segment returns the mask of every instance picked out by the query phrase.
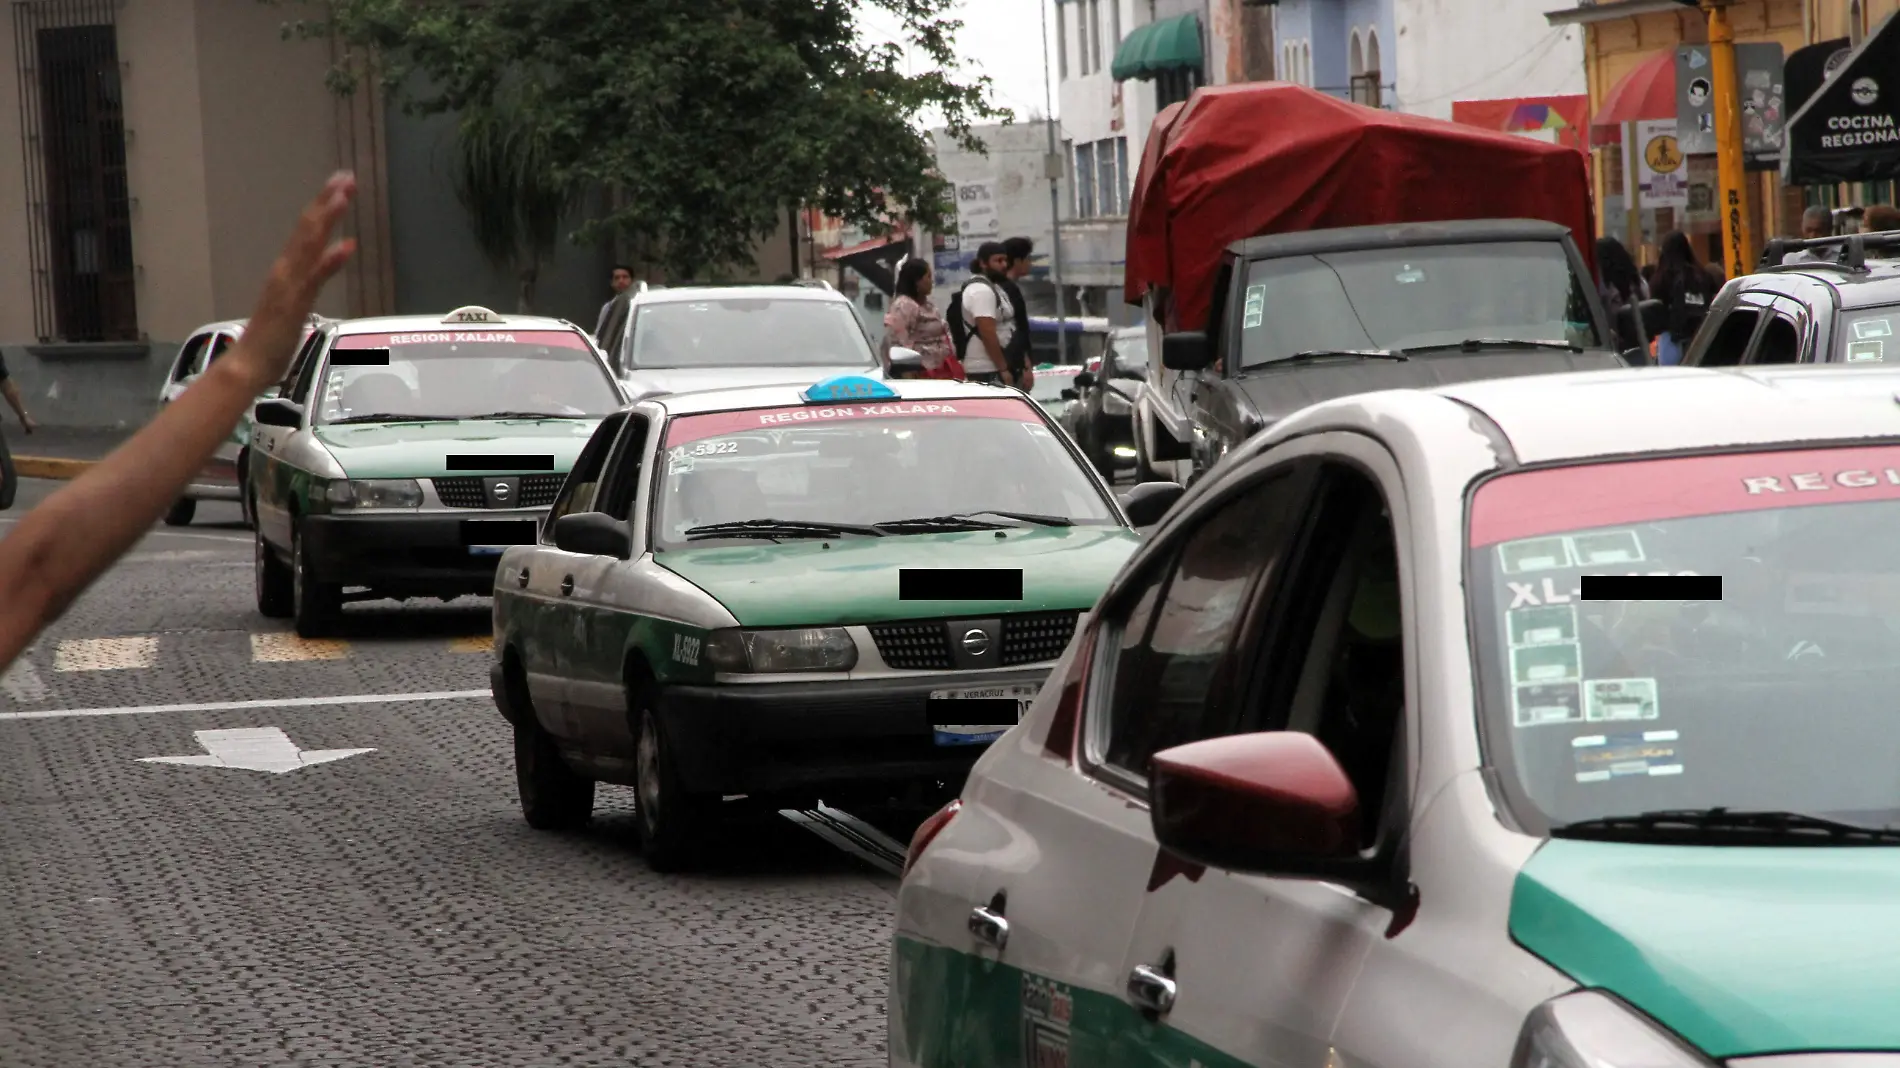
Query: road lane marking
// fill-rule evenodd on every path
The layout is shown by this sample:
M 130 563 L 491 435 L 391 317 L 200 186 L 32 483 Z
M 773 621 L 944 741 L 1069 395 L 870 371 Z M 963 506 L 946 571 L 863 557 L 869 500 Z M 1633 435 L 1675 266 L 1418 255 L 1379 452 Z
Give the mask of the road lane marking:
M 291 698 L 153 705 L 20 711 L 0 713 L 0 721 L 134 715 L 179 712 L 221 711 L 266 708 L 270 709 L 457 700 L 490 699 L 491 691 L 480 690 L 399 693 L 374 695 L 349 695 L 309 698 Z
M 23 653 L 5 673 L 0 675 L 0 689 L 17 702 L 26 703 L 42 701 L 48 698 L 51 692 L 28 657 L 33 650 L 29 650 Z
M 493 654 L 493 640 L 491 635 L 478 635 L 455 638 L 450 641 L 450 648 L 452 652 L 461 653 L 476 653 Z
M 323 750 L 301 750 L 281 729 L 273 727 L 194 731 L 194 737 L 206 752 L 198 755 L 139 758 L 139 762 L 192 766 L 207 766 L 271 772 L 278 774 L 376 751 L 372 748 L 358 748 Z
M 155 664 L 159 640 L 151 637 L 121 637 L 116 638 L 70 639 L 61 641 L 56 648 L 54 668 L 56 672 L 77 672 L 149 668 Z
M 250 635 L 253 662 L 291 662 L 344 659 L 348 656 L 349 642 L 332 639 L 306 639 L 289 632 L 255 633 Z

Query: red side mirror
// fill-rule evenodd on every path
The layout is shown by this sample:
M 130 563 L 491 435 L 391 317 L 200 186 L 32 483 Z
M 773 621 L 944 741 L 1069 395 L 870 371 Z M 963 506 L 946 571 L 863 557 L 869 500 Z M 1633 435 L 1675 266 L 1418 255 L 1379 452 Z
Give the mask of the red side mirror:
M 1282 867 L 1301 868 L 1318 860 L 1353 857 L 1359 850 L 1359 804 L 1354 786 L 1330 751 L 1312 735 L 1289 731 L 1223 737 L 1182 745 L 1155 754 L 1150 779 L 1151 820 L 1160 845 L 1183 858 L 1223 870 L 1263 874 L 1286 873 Z

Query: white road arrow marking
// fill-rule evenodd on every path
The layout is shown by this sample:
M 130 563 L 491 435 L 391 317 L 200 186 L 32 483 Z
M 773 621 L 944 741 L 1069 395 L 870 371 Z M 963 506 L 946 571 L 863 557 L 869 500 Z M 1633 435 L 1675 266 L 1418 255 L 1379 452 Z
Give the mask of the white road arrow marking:
M 195 738 L 206 751 L 205 755 L 140 758 L 140 762 L 236 768 L 282 774 L 304 767 L 376 751 L 371 748 L 300 751 L 281 729 L 273 727 L 194 731 Z

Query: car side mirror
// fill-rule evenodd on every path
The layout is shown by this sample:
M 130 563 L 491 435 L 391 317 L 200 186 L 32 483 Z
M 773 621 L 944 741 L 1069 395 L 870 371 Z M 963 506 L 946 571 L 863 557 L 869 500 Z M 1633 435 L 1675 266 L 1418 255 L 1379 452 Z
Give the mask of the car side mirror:
M 1185 492 L 1185 487 L 1175 482 L 1162 481 L 1138 483 L 1121 496 L 1120 503 L 1131 524 L 1137 527 L 1148 527 L 1160 521 Z
M 1359 801 L 1354 786 L 1331 752 L 1313 736 L 1292 730 L 1221 737 L 1179 746 L 1155 753 L 1150 778 L 1151 823 L 1160 846 L 1185 859 L 1221 870 L 1249 874 L 1296 874 L 1311 870 L 1316 861 L 1351 859 L 1358 854 L 1360 827 Z
M 1169 369 L 1184 372 L 1203 371 L 1212 363 L 1212 355 L 1207 336 L 1203 331 L 1169 333 L 1163 337 L 1162 348 L 1163 365 Z
M 912 348 L 901 346 L 893 346 L 889 351 L 890 366 L 893 371 L 916 372 L 922 372 L 924 368 L 923 356 L 919 351 Z
M 301 407 L 292 402 L 281 399 L 270 399 L 257 403 L 253 413 L 253 419 L 258 424 L 288 428 L 298 428 L 301 424 L 303 413 Z
M 583 512 L 561 516 L 554 523 L 554 544 L 561 551 L 593 556 L 607 556 L 622 560 L 630 559 L 632 546 L 630 530 L 625 523 L 601 512 Z
M 1086 369 L 1077 373 L 1074 377 L 1075 386 L 1078 390 L 1092 388 L 1096 385 L 1097 381 L 1095 374 Z

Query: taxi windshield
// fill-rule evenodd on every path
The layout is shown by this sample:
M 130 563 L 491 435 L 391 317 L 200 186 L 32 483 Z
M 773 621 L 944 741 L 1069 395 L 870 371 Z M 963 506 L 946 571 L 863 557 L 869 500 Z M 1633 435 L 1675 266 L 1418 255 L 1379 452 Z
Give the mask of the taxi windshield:
M 1256 367 L 1287 359 L 1303 352 L 1375 349 L 1393 350 L 1460 343 L 1471 339 L 1566 343 L 1586 347 L 1601 345 L 1585 293 L 1561 241 L 1514 241 L 1356 250 L 1258 260 L 1248 266 L 1240 335 L 1243 367 Z
M 732 297 L 714 299 L 651 303 L 638 308 L 630 329 L 625 366 L 630 370 L 709 367 L 802 366 L 870 367 L 877 362 L 854 307 L 837 300 Z
M 1836 331 L 1838 352 L 1837 360 L 1850 363 L 1885 363 L 1887 355 L 1894 355 L 1900 363 L 1900 342 L 1895 341 L 1895 328 L 1900 322 L 1900 304 L 1844 312 L 1840 317 Z M 1897 346 L 1891 354 L 1885 349 L 1890 343 Z
M 1893 715 L 1900 686 L 1900 561 L 1890 537 L 1900 520 L 1900 446 L 1678 458 L 1570 467 L 1508 475 L 1482 485 L 1471 503 L 1469 577 L 1488 757 L 1506 772 L 1507 792 L 1530 805 L 1552 828 L 1666 810 L 1796 813 L 1862 826 L 1900 825 L 1900 734 Z
M 515 417 L 598 418 L 617 409 L 622 402 L 606 370 L 579 334 L 567 331 L 474 332 L 448 331 L 404 334 L 360 334 L 341 337 L 329 357 L 317 403 L 316 423 Z
M 788 524 L 837 524 L 865 528 L 898 521 L 960 516 L 1002 527 L 1018 525 L 998 511 L 1065 521 L 1049 525 L 1099 526 L 1120 524 L 1105 497 L 1037 411 L 1018 395 L 1012 398 L 959 399 L 925 403 L 902 401 L 686 415 L 671 421 L 665 439 L 665 463 L 657 474 L 656 540 L 663 549 L 705 543 L 708 527 L 772 519 Z M 889 530 L 893 536 L 931 532 L 929 525 Z

